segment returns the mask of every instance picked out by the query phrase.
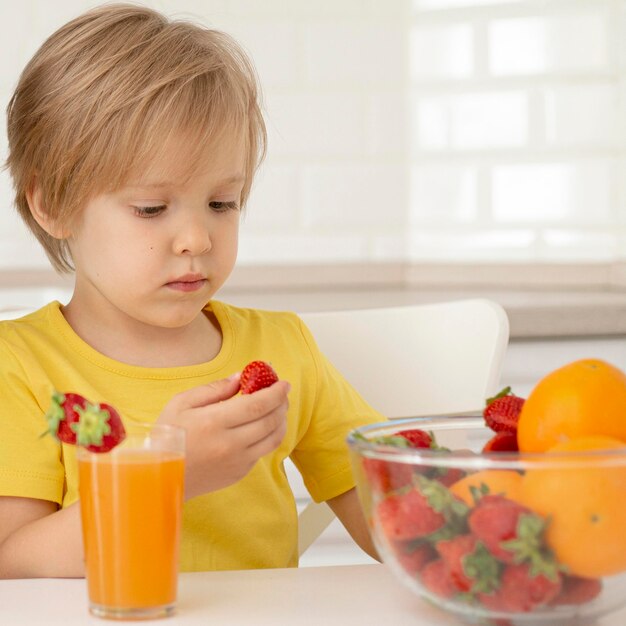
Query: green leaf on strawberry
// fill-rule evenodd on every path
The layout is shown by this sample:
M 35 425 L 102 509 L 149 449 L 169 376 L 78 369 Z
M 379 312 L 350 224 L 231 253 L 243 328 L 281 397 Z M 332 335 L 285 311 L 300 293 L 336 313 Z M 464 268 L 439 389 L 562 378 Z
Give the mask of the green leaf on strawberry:
M 552 581 L 557 580 L 562 567 L 557 562 L 553 554 L 546 546 L 544 536 L 548 521 L 533 513 L 520 515 L 517 526 L 517 538 L 501 543 L 502 547 L 513 552 L 513 562 L 517 564 L 528 562 L 530 575 L 534 577 L 542 574 Z
M 450 521 L 454 518 L 465 518 L 469 512 L 469 508 L 464 502 L 457 498 L 443 485 L 438 481 L 429 479 L 419 474 L 416 478 L 417 485 L 422 494 L 426 497 L 431 507 L 436 511 L 443 514 L 446 519 Z
M 463 568 L 467 576 L 475 581 L 472 586 L 471 591 L 472 594 L 481 593 L 490 593 L 498 588 L 502 566 L 481 542 L 477 542 L 475 550 L 463 558 Z

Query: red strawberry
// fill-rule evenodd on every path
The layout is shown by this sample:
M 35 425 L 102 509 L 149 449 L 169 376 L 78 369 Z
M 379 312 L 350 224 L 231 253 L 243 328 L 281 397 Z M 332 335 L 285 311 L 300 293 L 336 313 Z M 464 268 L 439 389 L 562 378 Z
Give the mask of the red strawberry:
M 55 391 L 52 395 L 50 407 L 45 416 L 48 423 L 48 432 L 64 443 L 76 445 L 76 433 L 72 426 L 73 424 L 77 424 L 79 420 L 79 415 L 78 411 L 84 409 L 88 402 L 83 396 L 75 393 L 68 393 L 64 394 Z
M 442 598 L 451 598 L 459 592 L 453 583 L 449 572 L 445 562 L 441 558 L 430 562 L 422 569 L 420 578 L 422 585 L 432 593 Z
M 562 578 L 562 587 L 560 592 L 551 602 L 552 605 L 580 605 L 591 601 L 597 597 L 602 591 L 602 584 L 601 580 L 597 579 L 584 578 L 565 574 Z
M 517 440 L 517 436 L 516 432 L 504 431 L 499 431 L 483 446 L 482 452 L 514 452 L 519 450 Z
M 413 576 L 421 571 L 428 563 L 434 559 L 437 555 L 433 547 L 428 543 L 420 543 L 416 546 L 411 543 L 408 544 L 404 542 L 395 545 L 394 550 L 396 554 L 397 560 L 402 566 L 406 573 Z
M 121 418 L 115 409 L 107 403 L 93 404 L 88 403 L 84 409 L 80 411 L 80 419 L 75 429 L 77 436 L 77 444 L 85 446 L 90 452 L 108 452 L 125 439 L 126 433 Z
M 270 365 L 262 361 L 254 361 L 246 365 L 241 374 L 240 383 L 240 390 L 242 394 L 251 394 L 259 390 L 270 386 L 279 380 L 277 374 Z
M 413 466 L 405 463 L 396 463 L 379 459 L 363 458 L 363 469 L 370 485 L 375 490 L 384 493 L 404 487 L 411 484 L 413 475 Z
M 416 489 L 412 489 L 408 492 L 392 494 L 380 502 L 377 509 L 378 519 L 384 534 L 390 542 L 411 540 L 423 537 L 440 529 L 447 523 L 443 514 L 434 510 L 425 496 Z
M 437 473 L 431 477 L 433 478 L 431 479 L 436 480 L 446 487 L 448 487 L 462 478 L 466 475 L 466 472 L 458 468 L 438 468 Z
M 429 540 L 434 541 L 458 534 L 460 528 L 465 526 L 468 509 L 467 505 L 438 482 L 417 474 L 414 478 L 414 487 L 408 491 L 394 493 L 378 503 L 376 512 L 378 520 L 386 537 L 390 542 L 401 541 L 408 541 L 428 536 Z
M 544 541 L 545 520 L 524 506 L 500 495 L 483 495 L 470 513 L 468 519 L 468 526 L 477 538 L 485 545 L 489 552 L 504 563 L 530 563 L 536 571 L 552 576 L 557 572 L 557 566 L 552 555 L 548 550 Z
M 458 591 L 474 593 L 479 592 L 489 593 L 498 587 L 500 566 L 496 560 L 472 534 L 465 534 L 437 542 L 436 549 L 447 566 L 452 582 Z
M 93 452 L 107 452 L 124 440 L 126 433 L 120 417 L 116 410 L 108 404 L 93 404 L 79 394 L 53 392 L 51 406 L 46 415 L 49 426 L 49 432 L 65 443 L 83 446 Z
M 528 612 L 549 603 L 559 594 L 562 584 L 559 572 L 549 577 L 541 573 L 534 573 L 528 563 L 513 565 L 507 565 L 502 575 L 499 588 L 491 593 L 480 593 L 477 598 L 486 607 L 496 611 L 517 612 Z
M 395 433 L 395 436 L 399 436 L 404 437 L 408 442 L 409 440 L 410 447 L 417 448 L 429 448 L 433 446 L 433 437 L 426 431 L 419 429 L 407 429 Z
M 488 427 L 497 432 L 502 431 L 516 432 L 519 415 L 525 400 L 511 393 L 511 388 L 507 387 L 494 397 L 487 400 L 485 409 L 483 411 L 483 416 Z

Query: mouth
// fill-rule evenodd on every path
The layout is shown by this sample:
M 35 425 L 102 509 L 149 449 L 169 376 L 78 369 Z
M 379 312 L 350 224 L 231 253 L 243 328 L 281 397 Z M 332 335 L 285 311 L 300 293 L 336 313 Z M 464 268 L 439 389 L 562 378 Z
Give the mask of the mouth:
M 175 279 L 166 283 L 166 287 L 177 291 L 188 292 L 197 291 L 206 285 L 208 281 L 205 277 L 199 274 L 189 274 L 176 278 Z

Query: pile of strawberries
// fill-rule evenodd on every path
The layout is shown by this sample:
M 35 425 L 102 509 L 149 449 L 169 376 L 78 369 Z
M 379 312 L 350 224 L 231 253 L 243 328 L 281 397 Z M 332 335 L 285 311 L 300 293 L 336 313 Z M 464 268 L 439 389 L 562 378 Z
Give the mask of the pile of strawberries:
M 555 559 L 544 539 L 544 532 L 549 522 L 525 506 L 499 493 L 491 493 L 486 485 L 471 488 L 472 505 L 457 496 L 450 487 L 466 475 L 458 468 L 445 469 L 363 458 L 363 469 L 372 488 L 375 511 L 373 517 L 388 549 L 405 575 L 417 581 L 434 600 L 447 600 L 502 613 L 525 613 L 549 606 L 581 604 L 593 599 L 601 592 L 601 581 L 569 575 Z M 482 450 L 492 452 L 517 450 L 516 432 L 518 416 L 524 401 L 506 390 L 488 402 L 483 414 L 487 425 L 496 432 Z M 432 433 L 413 428 L 368 441 L 403 448 L 426 448 L 444 453 L 448 450 L 437 445 Z

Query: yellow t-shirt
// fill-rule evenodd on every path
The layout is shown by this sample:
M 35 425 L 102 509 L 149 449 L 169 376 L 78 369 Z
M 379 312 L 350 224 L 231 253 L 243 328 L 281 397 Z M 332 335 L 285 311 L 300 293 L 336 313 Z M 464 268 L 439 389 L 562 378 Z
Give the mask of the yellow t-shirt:
M 0 495 L 28 497 L 53 501 L 65 507 L 77 500 L 77 472 L 74 447 L 58 443 L 52 436 L 40 437 L 47 427 L 44 418 L 53 391 L 76 392 L 95 402 L 108 402 L 126 418 L 154 423 L 166 403 L 177 393 L 239 372 L 251 359 L 270 361 L 281 379 L 291 382 L 287 432 L 279 449 L 259 460 L 251 472 L 235 485 L 185 502 L 181 550 L 181 570 L 189 571 L 297 566 L 297 512 L 282 462 L 289 456 L 302 474 L 308 490 L 316 501 L 327 500 L 354 487 L 345 436 L 352 427 L 385 419 L 366 404 L 320 352 L 307 328 L 295 314 L 238 308 L 214 300 L 208 306 L 218 320 L 224 338 L 220 352 L 212 361 L 200 365 L 166 368 L 146 368 L 124 364 L 100 354 L 77 336 L 64 318 L 58 301 L 18 320 L 0 322 Z

